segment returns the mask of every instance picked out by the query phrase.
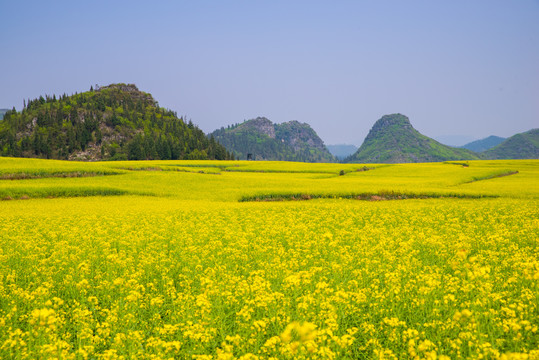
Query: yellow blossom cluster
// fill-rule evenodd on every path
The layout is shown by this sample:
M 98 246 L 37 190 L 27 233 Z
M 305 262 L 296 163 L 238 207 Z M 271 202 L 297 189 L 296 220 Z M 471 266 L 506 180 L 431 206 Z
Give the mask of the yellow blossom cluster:
M 201 188 L 189 195 L 190 178 L 198 175 L 210 194 L 216 181 L 237 181 L 235 195 L 241 194 L 245 173 L 216 175 L 168 171 L 138 172 L 126 175 L 102 176 L 114 186 L 132 189 L 152 181 L 169 189 L 175 186 L 178 194 L 14 200 L 0 202 L 0 359 L 362 359 L 539 359 L 539 197 L 532 196 L 536 183 L 529 181 L 520 193 L 492 198 L 465 199 L 454 198 L 372 201 L 338 199 L 280 202 L 237 202 L 238 196 L 200 199 Z M 288 176 L 294 181 L 339 181 L 340 177 L 314 179 L 314 174 L 254 173 L 247 174 L 260 182 L 257 192 L 279 185 L 286 190 Z M 29 187 L 48 182 L 75 186 L 88 178 L 50 179 L 28 179 Z M 516 181 L 509 176 L 484 181 L 499 182 L 500 194 L 507 190 L 505 184 Z M 357 173 L 345 181 L 361 186 L 363 174 Z M 454 169 L 461 169 L 455 164 L 433 165 L 433 169 Z M 355 191 L 350 184 L 345 191 Z M 469 182 L 462 187 L 477 186 Z

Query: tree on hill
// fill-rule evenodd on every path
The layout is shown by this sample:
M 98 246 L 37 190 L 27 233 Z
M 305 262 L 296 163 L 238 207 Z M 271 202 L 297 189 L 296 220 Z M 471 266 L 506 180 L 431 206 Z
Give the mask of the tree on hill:
M 209 138 L 196 126 L 190 120 L 187 124 L 172 111 L 160 107 L 150 94 L 139 91 L 135 85 L 113 84 L 88 91 L 70 96 L 64 94 L 60 97 L 46 95 L 25 102 L 25 106 L 19 113 L 14 109 L 5 113 L 4 119 L 0 124 L 0 155 L 5 156 L 39 157 L 61 159 L 102 160 L 129 159 L 135 160 L 148 159 L 189 159 L 195 157 L 199 159 L 232 159 L 232 155 L 219 143 Z

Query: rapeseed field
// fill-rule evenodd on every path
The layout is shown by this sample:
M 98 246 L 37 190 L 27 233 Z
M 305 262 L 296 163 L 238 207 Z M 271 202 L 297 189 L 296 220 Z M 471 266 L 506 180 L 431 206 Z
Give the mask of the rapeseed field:
M 311 164 L 275 162 L 161 161 L 81 163 L 43 160 L 0 158 L 0 265 L 0 359 L 478 359 L 539 359 L 539 161 L 473 161 L 462 163 L 404 164 L 399 165 Z

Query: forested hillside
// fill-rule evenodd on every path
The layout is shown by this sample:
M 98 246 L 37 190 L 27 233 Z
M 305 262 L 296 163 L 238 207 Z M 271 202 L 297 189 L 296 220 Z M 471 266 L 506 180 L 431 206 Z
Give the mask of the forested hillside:
M 539 127 L 522 133 L 516 134 L 507 139 L 498 145 L 484 152 L 485 158 L 490 159 L 539 159 Z
M 294 161 L 307 162 L 334 162 L 335 158 L 331 155 L 318 135 L 308 124 L 295 121 L 285 122 L 281 124 L 275 124 L 263 116 L 258 118 L 246 121 L 242 123 L 215 130 L 211 135 L 233 153 L 236 158 L 241 159 Z
M 356 153 L 345 159 L 345 162 L 366 163 L 398 163 L 421 162 L 434 162 L 450 160 L 464 160 L 479 159 L 479 155 L 469 150 L 460 148 L 455 148 L 441 144 L 433 139 L 423 135 L 413 128 L 408 118 L 401 114 L 392 114 L 384 116 L 375 123 L 361 146 Z
M 23 111 L 8 110 L 0 124 L 0 155 L 5 156 L 84 160 L 195 159 L 232 159 L 231 154 L 213 139 L 206 137 L 204 133 L 190 121 L 186 123 L 182 118 L 178 118 L 175 112 L 160 107 L 150 94 L 138 90 L 137 86 L 130 84 L 114 84 L 70 96 L 42 96 L 37 99 L 25 101 Z

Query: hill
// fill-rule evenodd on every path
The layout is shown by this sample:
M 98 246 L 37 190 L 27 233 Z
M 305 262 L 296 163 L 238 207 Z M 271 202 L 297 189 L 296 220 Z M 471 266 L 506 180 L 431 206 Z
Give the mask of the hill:
M 281 124 L 275 124 L 263 117 L 258 117 L 229 127 L 216 130 L 211 134 L 218 142 L 222 144 L 239 159 L 245 159 L 249 157 L 255 160 L 269 160 L 315 162 L 331 162 L 335 161 L 334 157 L 330 154 L 323 142 L 316 133 L 308 124 L 295 121 L 286 122 Z
M 495 136 L 489 136 L 489 137 L 471 142 L 466 144 L 460 147 L 476 152 L 482 152 L 494 147 L 501 143 L 506 139 L 501 137 Z
M 526 132 L 514 135 L 504 141 L 500 144 L 482 153 L 486 159 L 539 159 L 539 128 L 533 129 Z
M 421 134 L 413 128 L 408 118 L 401 114 L 393 114 L 384 116 L 376 122 L 360 147 L 356 153 L 345 159 L 345 162 L 368 163 L 399 163 L 422 162 L 431 162 L 451 160 L 458 160 L 479 159 L 478 155 L 466 149 L 453 148 L 442 144 L 426 136 Z
M 337 158 L 337 159 L 342 160 L 354 153 L 359 149 L 355 145 L 345 144 L 337 144 L 335 145 L 326 145 L 327 148 L 330 153 Z
M 0 109 L 0 120 L 2 120 L 5 114 L 5 113 L 9 111 L 9 109 Z
M 114 84 L 70 96 L 64 95 L 58 98 L 48 96 L 28 101 L 21 112 L 8 111 L 0 125 L 0 155 L 4 156 L 48 158 L 78 160 L 196 159 L 229 159 L 231 156 L 222 145 L 209 138 L 190 121 L 186 123 L 172 111 L 161 108 L 151 95 L 141 91 L 133 84 Z

